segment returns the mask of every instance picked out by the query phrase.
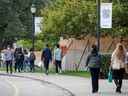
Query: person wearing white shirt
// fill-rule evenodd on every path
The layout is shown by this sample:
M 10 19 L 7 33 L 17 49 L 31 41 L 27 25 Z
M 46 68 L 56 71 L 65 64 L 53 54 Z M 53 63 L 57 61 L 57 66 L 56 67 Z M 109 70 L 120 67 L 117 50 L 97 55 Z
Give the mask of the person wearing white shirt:
M 112 54 L 111 61 L 111 66 L 113 74 L 113 78 L 116 86 L 116 91 L 117 93 L 121 93 L 122 81 L 125 70 L 125 65 L 126 51 L 124 46 L 122 45 L 124 44 L 118 43 L 116 47 L 116 48 Z
M 58 43 L 56 46 L 57 47 L 54 51 L 54 60 L 56 68 L 56 73 L 58 73 L 58 69 L 61 70 L 59 72 L 62 73 L 62 68 L 61 64 L 62 58 L 62 52 Z

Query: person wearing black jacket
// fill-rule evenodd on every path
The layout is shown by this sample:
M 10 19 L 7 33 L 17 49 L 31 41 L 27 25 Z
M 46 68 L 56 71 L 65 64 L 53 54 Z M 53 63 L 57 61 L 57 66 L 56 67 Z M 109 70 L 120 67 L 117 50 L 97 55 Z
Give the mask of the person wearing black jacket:
M 18 48 L 18 50 L 17 48 L 14 55 L 15 57 L 15 72 L 16 72 L 18 68 L 18 72 L 21 72 L 23 69 L 23 67 L 24 55 L 22 51 L 22 48 Z
M 14 68 L 15 66 L 15 72 L 17 72 L 18 66 L 18 48 L 16 48 L 14 54 L 15 64 Z
M 30 50 L 29 60 L 30 64 L 30 72 L 34 72 L 35 70 L 35 64 L 34 63 L 36 59 L 36 54 L 35 56 L 34 49 L 32 47 Z
M 101 60 L 100 55 L 98 53 L 97 46 L 96 45 L 92 45 L 92 49 L 91 54 L 88 55 L 86 63 L 86 66 L 88 66 L 90 70 L 92 82 L 92 93 L 97 93 L 99 88 L 99 84 L 98 83 L 100 70 Z
M 49 64 L 51 60 L 52 62 L 52 53 L 48 45 L 49 44 L 46 44 L 46 48 L 43 49 L 41 56 L 41 61 L 43 61 L 45 70 L 45 74 L 48 75 L 49 68 Z

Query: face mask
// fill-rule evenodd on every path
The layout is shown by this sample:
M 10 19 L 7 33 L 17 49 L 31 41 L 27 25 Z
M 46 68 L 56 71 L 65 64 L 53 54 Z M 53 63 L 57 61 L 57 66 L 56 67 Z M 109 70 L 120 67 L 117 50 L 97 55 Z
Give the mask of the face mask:
M 11 48 L 8 47 L 7 49 L 9 50 Z

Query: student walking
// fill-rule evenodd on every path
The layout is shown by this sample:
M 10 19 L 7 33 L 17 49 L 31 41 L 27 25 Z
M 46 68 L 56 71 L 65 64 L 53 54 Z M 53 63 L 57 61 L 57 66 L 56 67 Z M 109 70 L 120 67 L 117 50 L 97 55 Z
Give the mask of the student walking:
M 16 48 L 14 52 L 15 65 L 14 68 L 15 66 L 15 72 L 17 72 L 18 68 L 18 67 L 19 63 L 18 65 L 19 61 L 18 63 L 19 59 L 18 55 L 19 49 L 20 48 Z
M 24 72 L 28 72 L 30 67 L 28 66 L 30 66 L 28 53 L 26 49 L 24 49 L 24 59 L 23 68 Z
M 86 66 L 88 66 L 90 70 L 92 82 L 92 93 L 97 93 L 99 88 L 99 84 L 98 83 L 100 70 L 101 60 L 100 55 L 98 53 L 97 46 L 96 45 L 92 45 L 92 50 L 90 55 L 88 55 L 86 63 Z
M 62 73 L 62 68 L 61 64 L 62 58 L 62 52 L 58 43 L 56 46 L 57 47 L 54 51 L 54 60 L 56 68 L 56 73 L 58 73 L 58 69 L 59 69 L 59 73 Z
M 30 72 L 34 72 L 35 70 L 35 63 L 34 65 L 36 58 L 33 48 L 31 48 L 30 51 L 29 58 L 30 68 Z
M 47 43 L 46 47 L 42 52 L 41 57 L 41 61 L 45 62 L 44 63 L 44 66 L 46 75 L 48 75 L 49 67 L 49 62 L 52 61 L 52 54 L 50 49 Z
M 23 48 L 18 48 L 18 52 L 17 56 L 18 62 L 17 61 L 18 66 L 18 70 L 19 72 L 23 71 L 23 67 L 24 55 L 22 49 Z
M 5 59 L 6 67 L 6 72 L 8 73 L 10 67 L 10 72 L 12 75 L 13 69 L 12 68 L 13 64 L 12 63 L 14 58 L 14 54 L 11 48 L 10 47 L 9 45 L 6 50 L 4 52 Z
M 126 58 L 125 60 L 126 56 L 126 52 L 124 47 L 122 43 L 118 43 L 116 47 L 116 48 L 112 54 L 111 59 L 111 66 L 113 74 L 113 78 L 116 86 L 116 91 L 117 93 L 121 93 L 122 81 L 125 70 L 125 62 Z

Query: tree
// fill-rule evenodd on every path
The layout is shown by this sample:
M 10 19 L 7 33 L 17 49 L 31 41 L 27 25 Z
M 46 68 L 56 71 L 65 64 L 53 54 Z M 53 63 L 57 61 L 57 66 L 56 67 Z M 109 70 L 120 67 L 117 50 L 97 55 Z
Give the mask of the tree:
M 102 29 L 102 33 L 104 34 L 108 34 L 114 37 L 127 37 L 128 35 L 128 24 L 127 19 L 128 21 L 127 15 L 128 17 L 128 11 L 127 13 L 128 9 L 128 1 L 124 2 L 120 0 L 114 0 L 113 3 L 113 11 L 112 15 L 113 13 L 112 20 L 112 29 Z
M 47 33 L 47 32 L 57 34 L 55 35 L 61 36 L 61 35 L 65 36 L 78 37 L 78 36 L 85 35 L 90 32 L 91 33 L 93 34 L 94 33 L 96 28 L 95 29 L 96 22 L 92 22 L 96 19 L 96 5 L 93 1 L 89 1 L 87 2 L 84 0 L 56 0 L 56 2 L 52 5 L 50 7 L 46 7 L 43 11 L 42 10 L 44 19 L 43 28 L 44 29 L 43 31 Z M 90 25 L 91 27 L 91 28 L 89 27 Z
M 96 32 L 96 0 L 60 0 L 56 0 L 55 3 L 50 6 L 46 7 L 42 12 L 44 18 L 43 23 L 43 33 L 46 34 L 53 34 L 57 36 L 73 37 L 77 38 L 82 37 L 84 37 L 89 34 L 95 36 Z M 105 35 L 120 36 L 128 36 L 128 23 L 126 22 L 128 18 L 128 1 L 126 2 L 125 3 L 120 0 L 117 0 L 113 1 L 113 28 L 111 29 L 101 29 L 101 35 Z
M 39 16 L 40 14 L 40 8 L 42 8 L 46 6 L 51 0 L 34 0 L 36 1 L 30 0 L 0 0 L 0 22 L 1 20 L 0 25 L 0 44 L 1 44 L 6 41 L 7 43 L 7 41 L 6 37 L 7 38 L 12 41 L 14 40 L 14 38 L 24 39 L 25 38 L 31 38 L 31 28 L 32 30 L 31 25 L 33 23 L 31 23 L 32 18 L 30 10 L 30 5 L 31 7 L 32 3 L 35 3 L 38 10 L 37 9 L 37 14 L 35 15 Z M 0 48 L 1 48 L 2 45 L 0 45 Z

